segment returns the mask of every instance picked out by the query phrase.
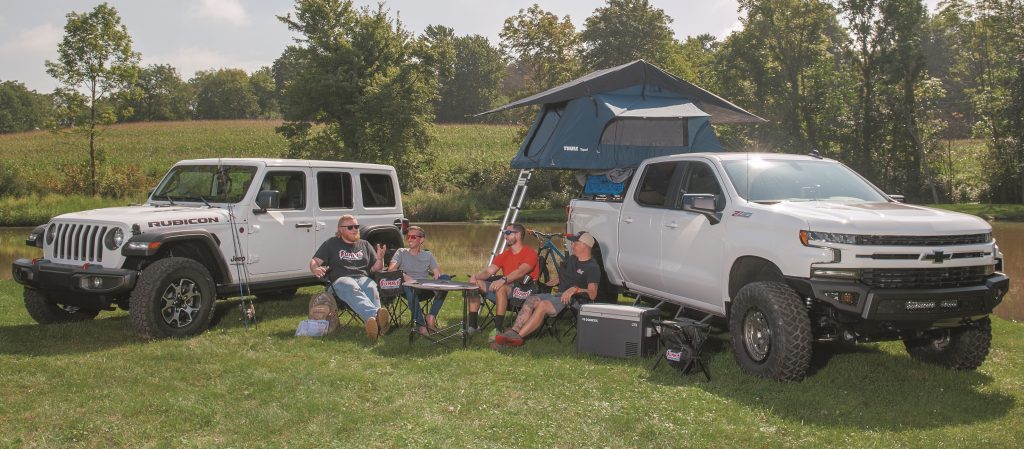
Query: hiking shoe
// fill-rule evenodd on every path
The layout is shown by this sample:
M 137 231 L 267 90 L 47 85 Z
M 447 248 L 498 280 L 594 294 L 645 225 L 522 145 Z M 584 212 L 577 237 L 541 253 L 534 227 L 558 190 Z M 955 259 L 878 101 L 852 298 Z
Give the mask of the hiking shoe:
M 376 319 L 379 329 L 379 334 L 386 334 L 390 328 L 391 325 L 389 311 L 385 308 L 380 308 L 377 312 Z
M 376 341 L 379 335 L 379 331 L 377 321 L 375 317 L 371 317 L 366 320 L 364 324 L 367 337 L 372 341 Z
M 467 327 L 466 331 L 467 335 L 474 335 L 481 332 L 483 330 L 482 329 L 478 327 L 474 327 L 470 326 L 471 327 Z
M 490 344 L 490 349 L 498 351 L 511 348 L 509 346 L 495 342 Z

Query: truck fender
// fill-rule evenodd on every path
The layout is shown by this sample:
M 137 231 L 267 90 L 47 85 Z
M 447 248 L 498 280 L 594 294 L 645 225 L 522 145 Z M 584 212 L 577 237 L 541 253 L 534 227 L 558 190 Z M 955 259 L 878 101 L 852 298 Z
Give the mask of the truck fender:
M 219 284 L 226 280 L 229 267 L 219 247 L 221 242 L 217 236 L 205 230 L 197 229 L 193 230 L 183 230 L 160 233 L 140 234 L 133 236 L 122 248 L 122 254 L 129 257 L 151 258 L 157 255 L 171 243 L 195 242 L 208 251 L 212 259 L 211 273 Z

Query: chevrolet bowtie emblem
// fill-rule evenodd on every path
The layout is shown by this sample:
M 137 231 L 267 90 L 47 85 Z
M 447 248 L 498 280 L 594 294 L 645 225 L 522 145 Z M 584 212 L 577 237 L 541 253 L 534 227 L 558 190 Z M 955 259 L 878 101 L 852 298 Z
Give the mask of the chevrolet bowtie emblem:
M 948 254 L 941 251 L 935 251 L 931 254 L 926 254 L 922 255 L 921 260 L 932 260 L 933 263 L 940 264 L 947 260 L 952 259 L 952 254 Z

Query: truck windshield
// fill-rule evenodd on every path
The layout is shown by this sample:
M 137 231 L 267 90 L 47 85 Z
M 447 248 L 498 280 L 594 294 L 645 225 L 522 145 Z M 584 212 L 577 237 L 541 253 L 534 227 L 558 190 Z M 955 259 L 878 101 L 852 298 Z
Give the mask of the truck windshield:
M 813 201 L 826 200 L 830 201 L 873 202 L 883 202 L 888 201 L 879 191 L 851 170 L 841 164 L 830 161 L 818 160 L 796 160 L 752 158 L 748 160 L 732 160 L 723 162 L 724 167 L 734 187 L 740 196 L 752 202 L 771 203 L 786 201 Z
M 158 201 L 178 202 L 182 201 L 218 203 L 236 203 L 243 198 L 251 183 L 257 168 L 253 166 L 227 165 L 179 165 L 171 169 L 151 196 L 151 200 Z

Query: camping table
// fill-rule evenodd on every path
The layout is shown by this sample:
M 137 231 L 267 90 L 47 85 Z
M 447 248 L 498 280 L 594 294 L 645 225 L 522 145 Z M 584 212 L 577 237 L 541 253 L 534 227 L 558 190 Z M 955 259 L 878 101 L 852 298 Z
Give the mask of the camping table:
M 427 338 L 436 344 L 440 344 L 449 339 L 460 335 L 462 339 L 462 346 L 466 347 L 468 334 L 467 330 L 468 320 L 468 292 L 477 290 L 478 286 L 474 284 L 450 280 L 419 279 L 405 283 L 405 286 L 416 290 L 437 292 L 442 291 L 454 292 L 455 291 L 461 291 L 463 298 L 463 314 L 461 323 L 439 330 L 437 334 L 440 338 Z M 448 330 L 457 326 L 459 328 L 458 332 L 448 332 Z M 410 338 L 414 338 L 419 334 L 415 331 L 410 334 Z

